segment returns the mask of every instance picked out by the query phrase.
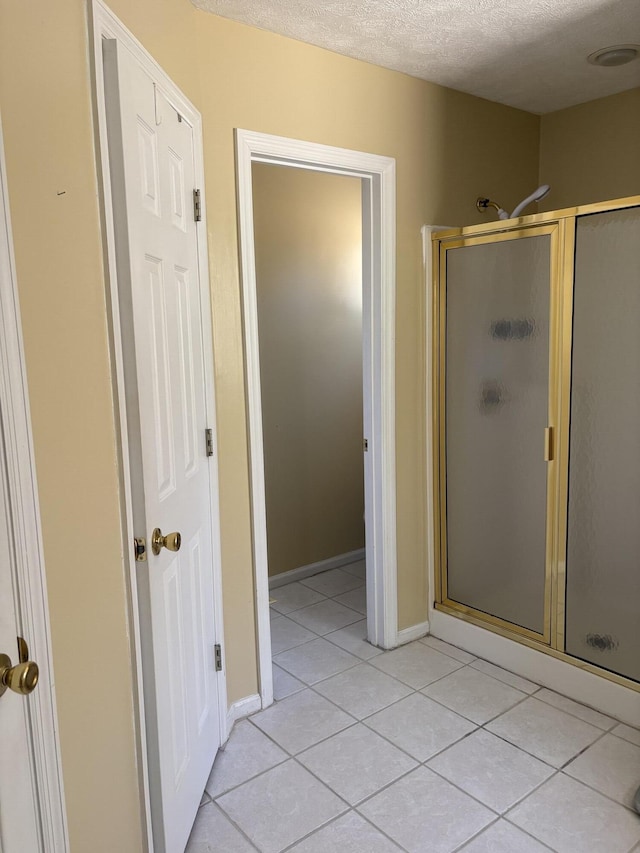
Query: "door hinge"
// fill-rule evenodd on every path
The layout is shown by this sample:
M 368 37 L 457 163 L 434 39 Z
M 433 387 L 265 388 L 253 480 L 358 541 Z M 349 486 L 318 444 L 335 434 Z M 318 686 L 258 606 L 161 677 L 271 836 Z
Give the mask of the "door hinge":
M 214 644 L 214 649 L 215 671 L 222 671 L 223 667 L 222 660 L 222 653 L 220 644 Z
M 363 451 L 367 452 L 368 450 L 368 439 L 364 438 L 363 439 Z
M 544 434 L 544 458 L 546 462 L 554 461 L 554 438 L 553 427 L 546 427 Z
M 210 427 L 205 430 L 206 444 L 206 456 L 211 458 L 214 454 L 213 431 Z
M 201 204 L 201 191 L 198 189 L 193 189 L 194 213 L 194 221 L 197 222 L 201 221 L 202 217 Z

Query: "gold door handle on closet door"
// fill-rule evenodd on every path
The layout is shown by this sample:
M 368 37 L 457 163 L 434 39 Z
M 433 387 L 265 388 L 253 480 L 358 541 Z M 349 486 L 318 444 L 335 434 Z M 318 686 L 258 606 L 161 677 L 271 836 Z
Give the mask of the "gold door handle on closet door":
M 166 535 L 163 535 L 160 528 L 155 528 L 152 534 L 151 544 L 153 554 L 157 556 L 159 555 L 163 547 L 171 551 L 176 552 L 181 548 L 181 534 L 178 532 L 173 532 Z
M 7 689 L 22 695 L 28 695 L 35 689 L 39 678 L 39 669 L 37 663 L 28 660 L 29 654 L 27 644 L 22 638 L 18 636 L 19 662 L 13 666 L 10 657 L 5 654 L 0 654 L 0 696 L 4 695 Z

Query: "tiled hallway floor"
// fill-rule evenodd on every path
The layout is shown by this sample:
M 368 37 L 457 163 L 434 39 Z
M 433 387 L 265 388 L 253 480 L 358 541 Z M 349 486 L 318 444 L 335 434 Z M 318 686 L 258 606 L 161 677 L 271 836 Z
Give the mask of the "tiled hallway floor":
M 276 702 L 272 707 L 236 724 L 225 749 L 218 754 L 187 849 L 188 853 L 276 853 L 283 850 L 299 853 L 454 853 L 535 853 L 552 850 L 562 853 L 627 853 L 640 850 L 640 818 L 630 807 L 640 780 L 640 732 L 429 636 L 387 653 L 365 643 L 364 566 L 355 564 L 273 590 L 272 629 Z

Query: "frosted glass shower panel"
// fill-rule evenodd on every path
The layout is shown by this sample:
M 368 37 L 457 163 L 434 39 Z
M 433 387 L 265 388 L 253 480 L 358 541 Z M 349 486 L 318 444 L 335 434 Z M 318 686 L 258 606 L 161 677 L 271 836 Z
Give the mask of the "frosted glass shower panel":
M 550 235 L 544 234 L 448 249 L 446 272 L 446 439 L 447 597 L 453 601 L 542 635 L 545 627 L 547 466 L 544 460 L 544 429 L 548 425 L 549 351 Z
M 579 217 L 577 221 L 574 303 L 569 478 L 566 623 L 566 649 L 570 654 L 631 678 L 640 681 L 640 208 L 633 208 Z

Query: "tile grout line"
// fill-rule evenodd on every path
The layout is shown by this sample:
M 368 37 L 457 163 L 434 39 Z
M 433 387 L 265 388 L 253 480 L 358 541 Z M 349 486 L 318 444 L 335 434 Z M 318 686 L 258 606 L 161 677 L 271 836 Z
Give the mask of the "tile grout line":
M 494 720 L 491 720 L 479 727 L 485 730 L 490 734 L 498 738 L 508 744 L 518 749 L 525 754 L 543 763 L 552 768 L 554 772 L 545 782 L 549 781 L 556 775 L 560 773 L 564 773 L 564 775 L 576 781 L 595 792 L 615 803 L 622 806 L 633 814 L 637 814 L 634 809 L 618 801 L 601 791 L 600 791 L 582 780 L 572 776 L 569 774 L 564 772 L 567 767 L 581 755 L 583 754 L 601 740 L 608 734 L 612 734 L 610 730 L 599 730 L 600 732 L 599 736 L 595 738 L 595 740 L 588 744 L 568 759 L 559 767 L 557 767 L 544 759 L 530 752 L 525 748 L 514 743 L 503 736 L 484 727 Z M 585 721 L 570 714 L 575 719 L 580 719 L 582 723 Z M 539 784 L 531 793 L 539 787 L 541 786 Z M 512 709 L 508 709 L 505 714 Z M 516 704 L 522 704 L 520 702 Z M 517 706 L 513 706 L 514 709 Z M 594 728 L 598 727 L 592 726 Z
M 594 746 L 608 734 L 610 734 L 610 731 L 605 731 L 594 741 L 566 762 L 562 767 L 558 769 L 558 773 L 562 773 L 566 777 L 596 793 L 613 803 L 622 807 L 633 815 L 637 817 L 638 813 L 634 808 L 623 803 L 581 779 L 565 772 L 566 768 L 589 749 Z
M 430 766 L 426 763 L 436 757 L 435 755 L 428 759 L 422 765 L 460 791 L 494 813 L 498 818 L 502 818 L 510 811 L 520 804 L 532 793 L 555 776 L 560 771 L 553 768 L 554 772 L 537 784 L 530 790 L 520 798 L 510 805 L 503 811 L 498 811 L 493 807 L 488 805 L 477 797 L 464 789 L 457 783 L 449 779 L 440 772 L 434 768 Z
M 465 847 L 466 847 L 486 831 L 499 822 L 501 816 L 497 815 L 495 820 L 485 826 L 469 838 L 464 841 L 458 846 L 451 851 L 451 853 L 463 853 Z
M 575 701 L 559 693 L 541 685 L 538 690 L 531 694 L 529 698 L 534 698 L 548 706 L 594 728 L 598 729 L 604 733 L 609 733 L 619 722 L 614 718 L 588 706 L 582 705 L 585 708 L 613 720 L 613 725 L 609 728 L 604 728 L 581 717 L 571 711 L 561 708 L 556 705 L 541 698 L 537 695 L 543 690 L 547 690 L 556 695 L 575 703 Z M 581 703 L 576 702 L 576 704 L 581 705 Z
M 371 826 L 379 832 L 386 838 L 398 847 L 398 848 L 406 853 L 408 853 L 408 848 L 404 847 L 400 842 L 394 839 L 384 830 L 380 827 L 373 823 L 369 818 L 358 811 L 354 808 L 354 813 L 364 820 L 367 824 Z
M 385 784 L 380 788 L 372 793 L 364 797 L 355 804 L 348 804 L 350 809 L 356 810 L 371 799 L 422 766 L 418 759 L 412 758 L 416 765 Z M 326 787 L 346 802 L 347 802 L 343 796 L 334 791 L 327 782 L 323 781 L 315 772 L 298 760 L 298 755 L 293 758 L 305 769 Z
M 217 803 L 213 800 L 209 803 L 219 811 L 230 823 L 250 845 L 254 849 L 259 853 L 261 853 L 259 849 L 242 829 L 224 809 Z
M 531 796 L 540 788 L 558 776 L 563 776 L 579 784 L 604 798 L 615 805 L 621 806 L 635 816 L 638 812 L 597 789 L 580 779 L 578 779 L 564 772 L 566 767 L 570 764 L 578 757 L 604 737 L 609 732 L 603 731 L 601 735 L 594 741 L 566 762 L 559 768 L 554 768 L 554 773 L 535 787 L 525 796 L 511 806 L 503 813 L 502 817 L 514 826 L 530 835 L 538 841 L 540 840 L 514 822 L 509 818 L 509 814 Z
M 455 710 L 436 698 L 422 692 L 423 691 L 450 675 L 454 675 L 456 672 L 460 672 L 460 669 L 453 672 L 426 685 L 418 690 L 423 695 L 450 711 L 465 719 L 479 727 L 483 727 L 492 722 L 499 717 L 507 713 L 531 697 L 531 694 L 524 694 L 523 691 L 518 690 L 518 692 L 523 693 L 523 698 L 517 700 L 514 704 L 487 720 L 483 723 L 479 723 L 469 717 L 465 716 L 462 712 Z M 461 667 L 464 668 L 470 668 L 470 663 Z M 484 673 L 480 673 L 488 678 L 493 678 Z M 492 679 L 500 683 L 497 679 Z M 517 690 L 516 687 L 511 689 Z M 480 672 L 478 670 L 473 671 Z
M 285 757 L 274 764 L 238 783 L 211 797 L 211 801 L 216 803 L 222 797 L 229 793 L 235 791 L 247 783 L 256 780 L 270 771 L 280 766 L 295 757 L 286 752 Z
M 345 628 L 349 627 L 357 622 L 362 621 L 366 618 L 366 613 L 362 614 L 354 609 L 342 604 L 341 602 L 336 602 L 358 614 L 360 618 L 338 628 L 333 628 L 325 634 L 320 634 L 316 631 L 290 617 L 290 613 L 295 613 L 305 609 L 307 606 L 290 611 L 286 614 L 280 614 L 280 616 L 284 616 L 297 625 L 307 630 L 315 635 L 314 639 L 308 640 L 304 642 L 279 651 L 275 656 L 272 655 L 272 663 L 276 663 L 276 665 L 283 669 L 291 675 L 295 675 L 288 670 L 281 663 L 274 660 L 274 657 L 281 654 L 294 648 L 300 648 L 305 645 L 312 642 L 316 639 L 324 639 L 331 643 L 336 647 L 358 659 L 361 663 L 366 661 L 369 659 L 363 659 L 340 646 L 336 643 L 329 639 L 329 635 Z M 324 601 L 333 601 L 335 598 L 325 596 Z M 309 608 L 315 605 L 308 605 Z M 321 602 L 316 602 L 315 604 L 323 603 Z M 376 655 L 371 656 L 375 657 Z
M 346 814 L 353 808 L 344 798 L 336 792 L 301 763 L 297 760 L 296 756 L 288 753 L 287 758 L 270 768 L 268 768 L 216 797 L 212 802 L 235 824 L 224 808 L 218 801 L 218 799 L 250 782 L 252 782 L 265 775 L 276 767 L 281 766 L 289 761 L 295 762 L 300 767 L 311 775 L 314 779 L 331 793 L 345 804 L 346 808 L 313 829 L 310 833 L 295 840 L 284 848 L 280 848 L 280 852 L 288 849 L 310 835 L 320 830 L 333 821 Z
M 501 820 L 505 820 L 509 826 L 513 827 L 552 853 L 559 853 L 554 849 L 534 836 L 528 831 L 523 829 L 511 821 L 507 821 L 504 815 L 499 815 L 497 819 L 474 835 L 453 851 L 450 853 L 464 853 L 464 849 L 476 839 L 491 827 L 496 825 Z
M 349 810 L 338 815 L 326 823 L 303 836 L 277 853 L 287 853 L 295 848 L 299 844 L 311 838 L 322 830 L 341 819 L 352 813 L 363 820 L 392 843 L 398 847 L 398 850 L 408 853 L 407 849 L 394 840 L 378 827 L 357 811 L 355 807 L 350 807 Z
M 277 662 L 272 659 L 272 665 L 274 663 L 290 675 L 304 683 L 306 687 L 311 688 L 316 684 L 320 683 L 349 670 L 362 663 L 368 663 L 354 655 L 351 655 L 357 660 L 353 663 L 341 670 L 311 683 L 306 682 L 298 675 L 296 675 L 285 667 L 281 662 Z M 299 649 L 316 640 L 312 640 L 297 646 L 291 648 Z M 324 639 L 322 636 L 318 636 L 314 639 Z M 349 654 L 346 650 L 342 649 L 345 653 Z M 336 649 L 341 647 L 335 646 Z

